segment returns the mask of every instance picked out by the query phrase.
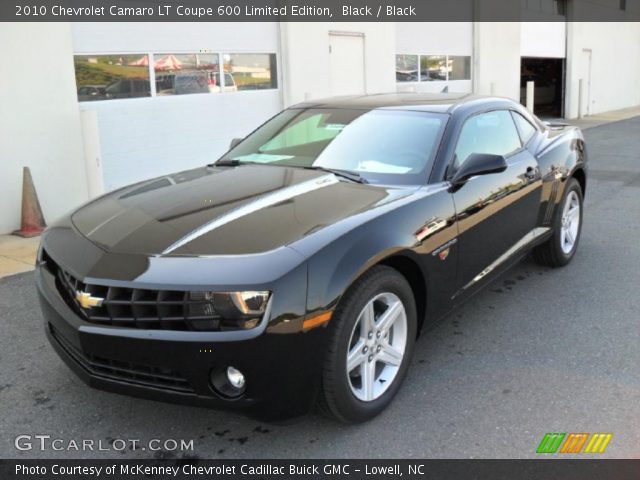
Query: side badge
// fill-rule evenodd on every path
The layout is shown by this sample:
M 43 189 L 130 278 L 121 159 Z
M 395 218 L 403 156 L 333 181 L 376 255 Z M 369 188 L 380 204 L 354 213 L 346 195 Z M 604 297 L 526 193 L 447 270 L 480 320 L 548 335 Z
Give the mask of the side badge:
M 432 256 L 436 256 L 442 261 L 446 260 L 449 255 L 452 246 L 457 243 L 457 238 L 455 238 L 442 245 L 431 252 Z

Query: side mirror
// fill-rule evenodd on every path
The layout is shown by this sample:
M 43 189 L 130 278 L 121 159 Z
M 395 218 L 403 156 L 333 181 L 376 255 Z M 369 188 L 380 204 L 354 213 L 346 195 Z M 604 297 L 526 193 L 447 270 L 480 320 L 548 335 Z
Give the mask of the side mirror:
M 233 138 L 230 143 L 229 151 L 230 150 L 232 149 L 236 146 L 244 139 L 240 138 Z
M 505 171 L 507 167 L 506 159 L 502 155 L 484 154 L 471 154 L 454 175 L 451 180 L 452 186 L 461 186 L 470 178 L 474 176 L 498 173 Z

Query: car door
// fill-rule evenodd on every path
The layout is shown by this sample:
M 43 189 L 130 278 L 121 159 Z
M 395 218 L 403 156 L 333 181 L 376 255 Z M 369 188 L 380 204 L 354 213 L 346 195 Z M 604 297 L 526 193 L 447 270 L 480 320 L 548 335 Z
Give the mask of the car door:
M 506 263 L 511 256 L 530 240 L 535 228 L 539 206 L 541 182 L 537 161 L 523 145 L 519 133 L 509 110 L 494 110 L 476 114 L 467 119 L 460 130 L 449 175 L 453 174 L 472 154 L 483 153 L 503 155 L 508 166 L 502 173 L 474 176 L 453 192 L 458 225 L 459 258 L 457 279 L 458 295 L 472 291 L 483 279 Z

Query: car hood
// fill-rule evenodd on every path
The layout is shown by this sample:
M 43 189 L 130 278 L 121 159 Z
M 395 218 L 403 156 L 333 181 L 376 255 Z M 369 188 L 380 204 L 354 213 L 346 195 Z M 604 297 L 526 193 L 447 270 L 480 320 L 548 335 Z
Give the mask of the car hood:
M 204 167 L 150 180 L 108 194 L 82 207 L 72 215 L 72 222 L 81 233 L 98 246 L 109 252 L 155 255 L 242 255 L 259 253 L 290 245 L 303 238 L 321 231 L 324 227 L 410 194 L 416 188 L 397 188 L 355 183 L 326 172 L 276 166 L 245 165 L 236 167 Z

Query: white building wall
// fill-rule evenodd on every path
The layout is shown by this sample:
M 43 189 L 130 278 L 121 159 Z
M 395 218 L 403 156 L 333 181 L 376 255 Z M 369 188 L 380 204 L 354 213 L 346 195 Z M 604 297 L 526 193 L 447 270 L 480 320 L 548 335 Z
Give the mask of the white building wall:
M 109 191 L 121 186 L 156 176 L 194 167 L 212 162 L 225 152 L 232 138 L 244 136 L 282 109 L 281 90 L 273 90 L 228 92 L 213 94 L 196 94 L 99 101 L 81 103 L 81 109 L 91 109 L 97 112 L 105 190 Z M 278 53 L 279 29 L 277 22 L 267 23 L 78 23 L 73 25 L 73 41 L 75 54 L 124 53 L 176 53 L 206 51 L 236 53 Z M 278 56 L 278 69 L 282 61 Z
M 584 91 L 582 113 L 590 115 L 640 105 L 640 23 L 636 22 L 594 23 L 576 23 L 568 23 L 568 44 L 566 92 L 566 115 L 569 119 L 578 117 L 579 80 L 583 79 Z
M 395 33 L 396 25 L 392 23 L 370 23 L 348 22 L 333 23 L 325 22 L 282 22 L 281 29 L 283 94 L 285 107 L 309 99 L 331 96 L 329 68 L 330 63 L 329 42 L 329 32 L 352 32 L 364 35 L 364 64 L 367 94 L 395 91 L 395 65 L 396 43 Z
M 479 94 L 503 96 L 519 101 L 520 97 L 521 27 L 520 22 L 475 22 L 474 27 L 474 43 L 473 74 L 474 92 Z
M 278 22 L 202 22 L 198 23 L 146 22 L 79 22 L 72 24 L 73 40 L 75 51 L 79 53 L 160 51 L 171 52 L 187 51 L 192 52 L 202 49 L 225 50 L 253 52 L 268 51 L 276 51 L 278 46 Z
M 84 165 L 79 112 L 77 107 L 70 27 L 68 23 L 4 23 L 0 28 L 0 57 L 4 60 L 0 82 L 0 233 L 7 233 L 20 227 L 22 180 L 22 166 L 29 166 L 46 221 L 51 223 L 66 212 L 87 199 L 86 174 Z
M 396 23 L 397 54 L 440 55 L 473 56 L 473 24 L 469 22 L 408 22 L 406 23 Z M 472 92 L 472 80 L 456 80 L 446 82 L 442 81 L 416 82 L 398 82 L 397 87 L 398 91 L 432 92 L 441 92 L 446 84 L 451 92 Z
M 531 22 L 521 23 L 521 36 L 520 51 L 522 57 L 562 58 L 566 57 L 566 22 Z

